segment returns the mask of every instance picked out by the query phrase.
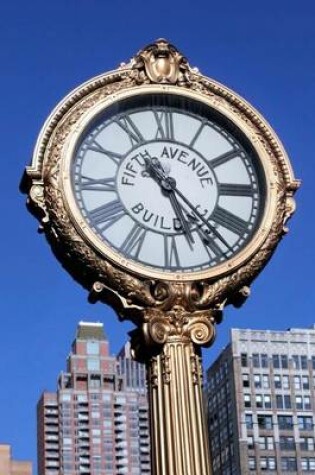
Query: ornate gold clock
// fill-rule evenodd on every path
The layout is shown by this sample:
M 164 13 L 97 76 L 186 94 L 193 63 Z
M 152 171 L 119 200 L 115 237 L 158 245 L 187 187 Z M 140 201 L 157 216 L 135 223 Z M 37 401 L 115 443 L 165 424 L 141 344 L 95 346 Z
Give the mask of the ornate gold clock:
M 56 108 L 46 122 L 39 137 L 31 166 L 26 169 L 22 188 L 29 193 L 29 208 L 40 217 L 43 228 L 57 256 L 72 275 L 95 295 L 113 305 L 121 315 L 128 315 L 142 329 L 134 336 L 134 345 L 145 360 L 150 353 L 152 407 L 159 408 L 168 404 L 159 393 L 157 379 L 171 385 L 168 375 L 179 365 L 183 370 L 186 350 L 190 359 L 191 385 L 200 382 L 199 354 L 195 352 L 195 344 L 210 344 L 214 336 L 214 325 L 225 303 L 239 304 L 248 295 L 248 286 L 268 261 L 285 231 L 285 223 L 294 211 L 293 195 L 298 186 L 286 154 L 276 134 L 256 110 L 232 91 L 194 70 L 175 47 L 164 40 L 159 40 L 138 53 L 130 62 L 113 71 L 92 79 L 68 95 Z M 190 450 L 186 450 L 189 475 L 208 473 L 203 462 L 192 464 Z M 182 473 L 176 463 L 175 451 L 168 459 L 175 470 L 157 469 L 157 473 Z M 201 399 L 193 397 L 189 386 L 184 392 L 196 409 Z M 180 411 L 180 404 L 175 386 L 172 402 Z M 172 360 L 172 343 L 180 353 Z M 162 451 L 172 446 L 171 438 Z

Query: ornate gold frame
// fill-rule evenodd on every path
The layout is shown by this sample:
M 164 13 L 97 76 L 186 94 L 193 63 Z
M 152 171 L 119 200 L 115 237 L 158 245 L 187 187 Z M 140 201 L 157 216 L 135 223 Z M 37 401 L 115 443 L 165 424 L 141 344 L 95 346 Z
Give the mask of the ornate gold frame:
M 210 346 L 215 337 L 215 324 L 221 321 L 223 307 L 229 303 L 240 306 L 249 294 L 249 285 L 267 263 L 282 237 L 287 231 L 286 223 L 295 210 L 294 194 L 299 186 L 283 147 L 276 134 L 256 110 L 231 90 L 191 68 L 182 54 L 165 40 L 158 40 L 142 50 L 128 63 L 116 70 L 96 77 L 71 92 L 55 109 L 45 123 L 37 141 L 31 166 L 27 167 L 22 182 L 22 191 L 29 194 L 28 203 L 30 211 L 38 217 L 55 254 L 71 275 L 90 291 L 91 302 L 99 299 L 113 306 L 121 318 L 129 317 L 139 328 L 130 333 L 134 354 L 147 363 L 148 371 L 152 448 L 152 475 L 211 475 L 202 399 L 202 374 L 200 346 Z M 267 200 L 265 212 L 259 228 L 252 240 L 241 252 L 222 266 L 198 273 L 168 275 L 155 269 L 150 270 L 134 263 L 123 261 L 84 227 L 85 223 L 77 209 L 69 182 L 70 159 L 77 139 L 92 118 L 103 108 L 117 100 L 132 95 L 166 91 L 191 97 L 207 104 L 231 120 L 247 137 L 260 158 L 267 182 Z
M 215 282 L 215 288 L 235 290 L 249 284 L 268 260 L 283 234 L 285 223 L 294 210 L 293 192 L 298 188 L 289 161 L 280 141 L 273 130 L 253 107 L 226 87 L 190 68 L 186 60 L 174 47 L 162 39 L 142 51 L 127 65 L 122 65 L 120 69 L 96 77 L 74 90 L 56 107 L 44 125 L 36 145 L 31 166 L 26 171 L 30 201 L 33 211 L 41 217 L 43 226 L 55 251 L 63 263 L 79 281 L 90 289 L 94 281 L 102 282 L 127 298 L 125 285 L 120 284 L 126 280 L 126 271 L 130 276 L 129 282 L 135 278 L 133 287 L 143 293 L 143 283 L 147 289 L 147 280 L 170 282 L 201 282 L 207 286 Z M 194 273 L 165 273 L 124 259 L 103 243 L 89 230 L 76 207 L 69 183 L 69 164 L 76 141 L 91 119 L 104 108 L 123 98 L 152 92 L 159 93 L 167 92 L 187 96 L 203 102 L 227 117 L 247 136 L 260 158 L 266 178 L 267 188 L 267 201 L 264 215 L 259 229 L 249 244 L 241 252 L 224 264 L 208 270 Z M 72 258 L 76 263 L 77 272 L 71 264 Z

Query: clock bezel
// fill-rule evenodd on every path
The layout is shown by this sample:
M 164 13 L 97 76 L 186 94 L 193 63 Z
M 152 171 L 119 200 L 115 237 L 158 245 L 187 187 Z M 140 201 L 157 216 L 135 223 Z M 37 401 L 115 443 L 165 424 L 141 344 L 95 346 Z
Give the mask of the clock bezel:
M 195 281 L 218 278 L 234 271 L 244 264 L 255 254 L 265 241 L 271 229 L 277 209 L 277 202 L 276 179 L 270 157 L 252 129 L 240 116 L 210 95 L 205 95 L 197 91 L 193 91 L 176 86 L 155 84 L 156 85 L 144 85 L 133 88 L 120 90 L 98 101 L 83 114 L 72 129 L 62 149 L 61 156 L 61 188 L 64 204 L 72 223 L 80 237 L 101 256 L 120 268 L 124 271 L 130 272 L 139 276 L 167 281 Z M 131 97 L 138 97 L 144 94 L 173 94 L 186 97 L 192 100 L 201 102 L 224 117 L 233 124 L 251 145 L 259 159 L 265 180 L 265 204 L 264 211 L 257 228 L 247 244 L 233 256 L 222 263 L 201 271 L 174 271 L 170 270 L 164 271 L 127 258 L 114 250 L 93 232 L 83 217 L 77 205 L 71 184 L 71 165 L 78 142 L 94 120 L 107 108 L 118 102 Z

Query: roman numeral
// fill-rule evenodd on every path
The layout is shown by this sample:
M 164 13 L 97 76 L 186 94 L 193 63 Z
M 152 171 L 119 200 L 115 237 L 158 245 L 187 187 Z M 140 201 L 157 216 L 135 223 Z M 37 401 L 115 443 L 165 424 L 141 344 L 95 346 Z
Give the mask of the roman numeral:
M 251 185 L 245 184 L 220 183 L 219 184 L 219 190 L 218 190 L 220 195 L 235 196 L 239 196 L 252 197 L 253 195 L 253 190 Z
M 191 147 L 193 147 L 195 143 L 200 135 L 205 125 L 205 122 L 202 122 L 198 128 L 196 132 L 189 145 Z
M 214 168 L 223 164 L 234 158 L 239 156 L 241 151 L 239 150 L 234 150 L 227 152 L 209 161 L 209 164 Z
M 215 257 L 220 258 L 224 253 L 222 250 L 210 235 L 201 228 L 201 227 L 197 226 L 196 231 L 204 245 L 205 248 L 208 255 L 211 260 L 213 259 L 213 255 L 210 254 L 209 250 L 211 250 L 215 256 Z
M 179 268 L 180 266 L 180 262 L 178 252 L 176 245 L 176 241 L 174 236 L 164 236 L 164 246 L 165 266 L 169 268 L 174 267 Z
M 137 145 L 145 140 L 144 139 L 144 138 L 139 130 L 135 124 L 132 120 L 129 115 L 124 115 L 114 121 L 116 123 L 121 127 L 121 129 L 125 131 L 128 136 L 132 146 Z
M 127 236 L 121 247 L 121 251 L 134 257 L 137 258 L 141 250 L 147 231 L 143 228 L 137 224 L 135 224 Z
M 81 190 L 105 191 L 115 192 L 116 190 L 115 183 L 115 179 L 114 177 L 108 178 L 101 178 L 95 179 L 85 176 L 82 175 L 81 184 Z
M 89 216 L 91 220 L 95 225 L 99 225 L 103 223 L 105 224 L 100 227 L 102 231 L 113 225 L 117 221 L 122 218 L 125 214 L 124 208 L 119 200 L 114 200 L 105 204 L 96 208 L 89 213 Z
M 116 165 L 119 165 L 120 162 L 123 156 L 123 155 L 118 153 L 107 150 L 94 139 L 94 140 L 89 143 L 87 148 L 90 150 L 97 152 L 101 154 L 105 155 L 112 160 L 113 160 Z
M 228 229 L 234 233 L 240 236 L 246 232 L 248 226 L 247 222 L 232 213 L 221 207 L 217 206 L 212 214 L 210 219 L 214 221 L 218 224 Z
M 154 116 L 157 124 L 157 130 L 155 138 L 158 139 L 158 138 L 165 139 L 173 140 L 174 138 L 174 128 L 172 112 L 166 110 L 164 111 L 159 112 L 153 109 Z

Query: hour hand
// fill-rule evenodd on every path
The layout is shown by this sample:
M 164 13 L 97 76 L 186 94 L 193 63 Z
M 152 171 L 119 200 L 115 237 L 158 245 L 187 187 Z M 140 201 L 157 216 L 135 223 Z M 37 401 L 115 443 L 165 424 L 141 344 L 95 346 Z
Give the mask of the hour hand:
M 141 153 L 141 157 L 142 157 L 145 163 L 145 167 L 146 171 L 158 181 L 159 185 L 166 177 L 166 175 L 164 170 L 159 160 L 155 157 L 151 157 L 149 153 L 146 151 L 143 153 Z
M 176 181 L 172 178 L 167 176 L 163 167 L 158 158 L 154 157 L 151 157 L 146 150 L 145 153 L 141 154 L 142 158 L 144 159 L 146 171 L 154 173 L 154 177 L 161 187 L 164 192 L 169 198 L 172 206 L 178 219 L 180 222 L 185 234 L 187 240 L 190 247 L 191 247 L 191 243 L 195 242 L 191 232 L 190 228 L 186 219 L 184 215 L 183 210 L 176 197 L 174 190 L 176 187 Z

